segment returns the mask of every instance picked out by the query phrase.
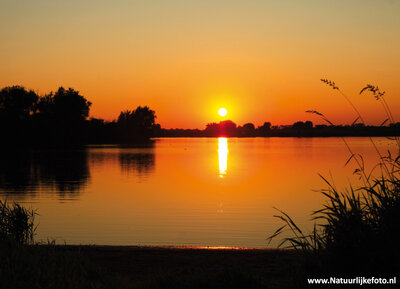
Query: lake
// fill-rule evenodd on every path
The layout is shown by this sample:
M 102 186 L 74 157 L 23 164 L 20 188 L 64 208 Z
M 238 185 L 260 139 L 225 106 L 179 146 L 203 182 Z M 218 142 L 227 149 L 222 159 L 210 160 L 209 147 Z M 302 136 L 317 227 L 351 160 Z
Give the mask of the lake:
M 42 150 L 7 152 L 1 153 L 0 174 L 0 199 L 10 201 L 17 201 L 37 211 L 36 223 L 38 224 L 36 240 L 41 241 L 54 240 L 58 243 L 116 245 L 216 246 L 267 247 L 267 239 L 282 223 L 272 215 L 277 214 L 276 207 L 288 213 L 299 225 L 308 230 L 314 225 L 309 216 L 313 210 L 319 209 L 326 200 L 317 190 L 327 187 L 317 173 L 334 179 L 337 187 L 345 187 L 350 182 L 357 184 L 357 177 L 352 174 L 356 165 L 351 162 L 345 167 L 349 154 L 341 138 L 159 138 L 146 147 L 93 146 L 72 150 Z M 368 169 L 378 160 L 369 138 L 345 138 L 353 151 L 363 155 Z M 394 148 L 394 144 L 386 138 L 373 138 L 382 153 Z M 278 242 L 273 242 L 269 246 L 276 247 Z

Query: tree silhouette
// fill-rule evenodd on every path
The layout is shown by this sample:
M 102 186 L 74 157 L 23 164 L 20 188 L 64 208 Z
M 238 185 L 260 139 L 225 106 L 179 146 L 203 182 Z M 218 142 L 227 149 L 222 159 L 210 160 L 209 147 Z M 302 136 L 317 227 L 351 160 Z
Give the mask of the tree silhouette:
M 82 143 L 85 135 L 85 121 L 89 114 L 91 102 L 87 101 L 85 97 L 79 94 L 79 92 L 71 88 L 67 89 L 60 87 L 54 94 L 52 93 L 39 98 L 37 105 L 36 127 L 42 141 L 46 143 L 63 143 L 67 144 L 72 143 Z
M 308 129 L 312 129 L 313 127 L 313 123 L 311 121 L 301 122 L 303 121 L 299 121 L 295 123 L 292 126 L 292 128 L 297 130 Z
M 214 122 L 212 123 L 208 123 L 206 126 L 205 132 L 207 136 L 218 136 L 219 132 L 219 124 L 218 124 Z
M 255 136 L 255 127 L 253 123 L 247 123 L 243 125 L 243 132 L 245 136 Z
M 263 125 L 258 127 L 257 129 L 260 135 L 263 136 L 269 135 L 271 131 L 271 123 L 269 122 L 264 122 L 264 124 Z
M 153 131 L 155 124 L 155 118 L 156 120 L 155 112 L 146 106 L 143 107 L 139 106 L 135 110 L 129 111 L 131 110 L 122 111 L 119 116 L 117 122 L 121 142 L 129 142 L 147 139 L 152 136 Z
M 55 114 L 54 103 L 53 93 L 51 93 L 44 96 L 41 96 L 38 100 L 36 107 L 36 110 L 41 116 L 49 118 L 55 118 Z
M 217 124 L 218 123 L 209 123 L 206 125 L 205 134 L 208 136 L 223 137 L 232 136 L 236 136 L 237 134 L 237 127 L 236 125 L 233 121 L 229 120 L 225 120 L 227 121 L 222 121 Z
M 82 122 L 88 117 L 91 104 L 91 102 L 89 102 L 77 91 L 71 88 L 66 90 L 61 86 L 54 95 L 53 99 L 54 111 L 57 118 L 63 120 L 67 122 Z
M 39 114 L 43 117 L 50 119 L 57 120 L 61 122 L 71 123 L 75 123 L 84 121 L 88 117 L 91 104 L 91 102 L 87 101 L 79 92 L 71 88 L 66 90 L 61 86 L 54 94 L 52 93 L 39 98 L 38 102 L 36 107 Z
M 227 121 L 222 121 L 219 123 L 219 127 L 220 131 L 219 132 L 219 136 L 223 136 L 226 137 L 231 136 L 235 136 L 236 134 L 236 130 L 237 124 L 230 120 L 225 120 Z
M 31 90 L 27 90 L 21 86 L 13 86 L 9 87 L 5 87 L 0 90 L 0 129 L 2 141 L 1 140 L 1 145 L 9 145 L 13 146 L 17 144 L 25 144 L 28 140 L 32 138 L 32 129 L 30 121 L 35 110 L 35 105 L 38 98 L 37 94 Z
M 35 109 L 35 105 L 38 99 L 38 95 L 32 90 L 27 90 L 21 86 L 12 86 L 10 87 L 5 87 L 0 90 L 0 117 L 3 119 L 11 120 L 15 121 L 20 120 L 27 120 L 34 111 Z

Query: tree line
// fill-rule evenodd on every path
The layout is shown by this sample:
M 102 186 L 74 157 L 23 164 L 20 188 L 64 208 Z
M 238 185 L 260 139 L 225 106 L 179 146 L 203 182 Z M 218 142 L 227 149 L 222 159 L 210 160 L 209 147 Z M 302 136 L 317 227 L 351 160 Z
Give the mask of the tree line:
M 321 137 L 344 136 L 400 136 L 400 123 L 391 124 L 388 126 L 366 126 L 362 124 L 344 125 L 325 125 L 319 124 L 315 125 L 310 121 L 298 121 L 290 125 L 273 125 L 269 122 L 266 122 L 262 125 L 257 127 L 252 123 L 247 123 L 241 126 L 230 120 L 226 120 L 218 123 L 209 123 L 204 130 L 196 129 L 160 129 L 156 131 L 156 135 L 160 137 Z
M 2 137 L 1 145 L 20 145 L 24 146 L 39 145 L 64 145 L 94 143 L 124 143 L 148 141 L 152 135 L 156 117 L 155 112 L 146 106 L 140 106 L 133 110 L 122 111 L 116 121 L 109 122 L 99 119 L 92 118 L 88 119 L 92 103 L 74 89 L 59 87 L 56 91 L 40 96 L 34 90 L 28 90 L 21 86 L 9 86 L 0 89 L 0 129 Z
M 155 112 L 146 106 L 139 106 L 132 110 L 121 111 L 117 119 L 110 121 L 98 118 L 89 118 L 91 103 L 75 89 L 59 87 L 56 91 L 40 96 L 34 90 L 28 90 L 21 86 L 10 86 L 0 89 L 0 118 L 1 144 L 9 146 L 59 145 L 112 143 L 117 144 L 141 143 L 148 142 L 151 137 L 218 137 L 222 136 L 231 137 L 303 137 L 326 136 L 400 136 L 400 123 L 391 124 L 387 126 L 366 126 L 362 124 L 342 125 L 315 125 L 310 121 L 299 121 L 290 125 L 281 126 L 272 125 L 269 121 L 257 127 L 252 123 L 247 123 L 241 126 L 230 120 L 222 121 L 218 123 L 208 123 L 204 129 L 165 129 L 155 122 L 156 118 Z

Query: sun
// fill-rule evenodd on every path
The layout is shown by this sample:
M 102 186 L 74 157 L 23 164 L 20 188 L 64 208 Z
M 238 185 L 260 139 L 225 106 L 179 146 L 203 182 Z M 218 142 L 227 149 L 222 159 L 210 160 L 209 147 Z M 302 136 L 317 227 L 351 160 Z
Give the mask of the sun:
M 221 108 L 218 110 L 218 114 L 223 117 L 227 115 L 227 109 L 223 108 Z

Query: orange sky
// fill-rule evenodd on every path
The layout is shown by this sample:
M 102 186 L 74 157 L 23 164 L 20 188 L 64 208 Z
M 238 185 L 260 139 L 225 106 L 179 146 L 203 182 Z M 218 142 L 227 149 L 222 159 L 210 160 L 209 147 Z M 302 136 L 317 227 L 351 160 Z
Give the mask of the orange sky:
M 388 92 L 386 98 L 395 115 L 400 109 L 400 17 L 400 2 L 387 0 L 331 1 L 282 1 L 238 0 L 198 1 L 182 0 L 126 1 L 95 1 L 5 0 L 0 2 L 0 87 L 17 84 L 46 93 L 61 85 L 79 90 L 92 103 L 91 116 L 110 120 L 116 118 L 121 110 L 132 109 L 139 105 L 147 105 L 156 111 L 158 121 L 163 127 L 204 128 L 206 123 L 221 120 L 217 112 L 220 107 L 228 108 L 228 117 L 240 125 L 248 121 L 260 126 L 265 120 L 277 124 L 290 124 L 296 121 L 309 119 L 318 122 L 313 116 L 305 114 L 304 110 L 313 109 L 323 112 L 336 123 L 350 123 L 355 119 L 355 115 L 342 97 L 321 83 L 320 78 L 333 79 L 359 108 L 367 122 L 379 125 L 386 117 L 372 96 L 357 94 L 366 83 L 376 84 Z

